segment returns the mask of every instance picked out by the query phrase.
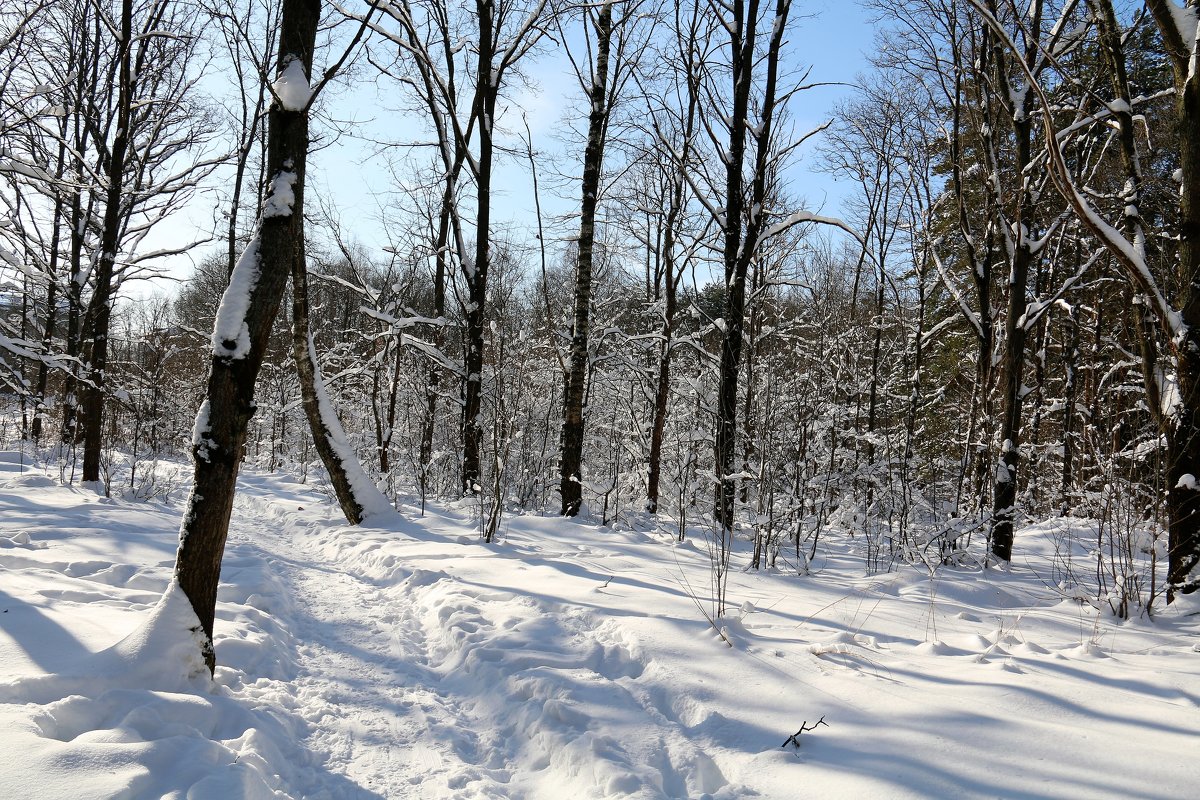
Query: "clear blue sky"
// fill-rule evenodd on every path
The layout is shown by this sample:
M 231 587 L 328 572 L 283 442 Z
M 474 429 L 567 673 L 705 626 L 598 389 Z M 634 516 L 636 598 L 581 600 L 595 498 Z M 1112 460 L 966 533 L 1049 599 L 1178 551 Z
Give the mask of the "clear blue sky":
M 312 156 L 309 175 L 309 199 L 322 194 L 337 210 L 352 235 L 377 254 L 386 245 L 379 208 L 396 189 L 392 176 L 380 161 L 372 145 L 348 136 Z M 866 66 L 864 54 L 871 46 L 873 30 L 858 3 L 832 0 L 797 0 L 792 15 L 797 21 L 789 41 L 792 63 L 812 66 L 810 82 L 851 83 Z M 533 132 L 535 148 L 551 150 L 561 147 L 552 139 L 566 103 L 576 100 L 579 90 L 565 64 L 547 60 L 527 70 L 536 80 L 536 90 L 522 90 L 513 97 L 511 106 L 524 110 Z M 373 84 L 364 82 L 352 90 L 330 91 L 324 101 L 329 114 L 339 120 L 354 120 L 368 138 L 393 139 L 402 136 L 421 137 L 420 123 L 389 108 L 395 106 L 386 95 L 381 98 Z M 532 191 L 526 166 L 522 163 L 501 165 L 496 183 L 500 192 L 492 215 L 497 228 L 512 227 L 530 230 L 534 225 Z M 820 207 L 826 214 L 838 214 L 848 187 L 838 185 L 831 177 L 813 169 L 815 139 L 801 151 L 798 165 L 790 177 L 793 191 L 803 196 L 813 211 Z M 826 121 L 835 103 L 852 91 L 848 86 L 817 87 L 796 98 L 791 108 L 798 132 L 805 132 Z M 177 219 L 168 222 L 160 235 L 164 242 L 186 234 L 186 228 L 209 226 L 212 214 L 212 197 L 201 197 Z M 543 187 L 543 207 L 567 213 L 574 198 L 555 201 Z M 188 259 L 177 259 L 168 271 L 176 277 L 185 277 L 192 270 Z M 499 122 L 513 130 L 522 128 L 519 117 L 512 108 Z M 208 244 L 196 250 L 195 257 L 216 248 Z
M 832 0 L 798 0 L 792 14 L 798 18 L 790 40 L 793 63 L 812 65 L 809 81 L 851 83 L 865 67 L 864 51 L 870 49 L 873 31 L 858 3 Z M 396 190 L 387 171 L 370 162 L 371 149 L 349 138 L 315 157 L 309 181 L 332 199 L 348 225 L 352 225 L 357 237 L 370 248 L 381 250 L 387 240 L 379 233 L 379 196 Z M 564 63 L 547 59 L 526 71 L 536 79 L 538 92 L 521 90 L 512 97 L 511 107 L 498 123 L 514 131 L 522 128 L 516 107 L 524 110 L 533 133 L 535 149 L 553 150 L 559 147 L 552 137 L 561 120 L 564 106 L 578 97 L 578 86 Z M 497 227 L 513 226 L 530 230 L 534 225 L 532 188 L 525 163 L 500 164 L 496 184 L 500 192 L 492 214 Z M 358 91 L 329 101 L 334 114 L 343 119 L 360 118 L 369 136 L 394 136 L 398 130 L 418 130 L 400 116 L 381 108 L 373 87 L 364 87 Z M 815 141 L 807 145 L 792 176 L 793 189 L 812 205 L 832 214 L 838 214 L 847 187 L 838 186 L 828 175 L 812 170 Z M 851 90 L 847 86 L 815 87 L 795 100 L 792 109 L 798 133 L 808 131 L 826 120 L 834 104 Z M 546 190 L 548 176 L 543 174 L 543 207 L 567 213 L 574 202 L 575 186 L 568 201 L 555 201 Z

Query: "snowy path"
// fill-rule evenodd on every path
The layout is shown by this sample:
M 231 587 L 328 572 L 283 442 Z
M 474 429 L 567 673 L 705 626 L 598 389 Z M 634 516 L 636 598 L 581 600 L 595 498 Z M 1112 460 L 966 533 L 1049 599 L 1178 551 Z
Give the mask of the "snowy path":
M 268 514 L 239 514 L 237 555 L 260 558 L 280 584 L 274 610 L 295 642 L 295 676 L 259 694 L 260 700 L 290 704 L 309 726 L 305 746 L 328 757 L 324 766 L 362 787 L 364 797 L 526 798 L 559 796 L 573 786 L 585 796 L 645 798 L 698 796 L 726 789 L 724 796 L 737 795 L 714 762 L 691 741 L 672 699 L 638 684 L 646 666 L 609 623 L 581 607 L 552 611 L 536 598 L 461 580 L 444 572 L 396 566 L 389 555 L 374 560 L 385 565 L 372 579 L 352 569 L 354 564 L 370 568 L 378 543 L 357 552 L 349 568 L 312 547 L 322 539 L 316 522 L 278 523 Z M 262 500 L 249 500 L 243 510 L 262 512 Z
M 799 785 L 821 786 L 821 796 L 852 797 L 867 792 L 892 797 L 1011 794 L 1002 753 L 1021 751 L 1026 788 L 1013 796 L 1072 797 L 1065 784 L 1090 796 L 1157 797 L 1159 775 L 1181 776 L 1180 747 L 1194 726 L 1184 722 L 1197 700 L 1182 689 L 1193 644 L 1187 637 L 1157 640 L 1170 661 L 1145 661 L 1141 655 L 1154 634 L 1144 626 L 1100 627 L 1100 620 L 1038 604 L 1023 582 L 1002 589 L 991 576 L 962 576 L 938 588 L 937 606 L 929 600 L 930 584 L 918 574 L 899 573 L 841 588 L 836 579 L 804 584 L 813 597 L 792 596 L 748 577 L 740 596 L 754 598 L 742 623 L 729 622 L 737 649 L 726 648 L 705 625 L 688 591 L 705 580 L 704 556 L 689 544 L 664 561 L 664 540 L 544 518 L 520 518 L 521 531 L 500 546 L 484 547 L 463 521 L 436 509 L 425 520 L 401 522 L 397 531 L 330 529 L 329 522 L 287 512 L 277 523 L 256 524 L 243 541 L 255 542 L 293 600 L 284 621 L 297 643 L 297 673 L 289 687 L 310 730 L 306 746 L 327 756 L 325 768 L 388 798 L 683 798 L 792 797 Z M 828 711 L 832 727 L 818 731 L 802 751 L 781 750 L 782 738 Z M 243 519 L 269 517 L 276 500 L 251 500 Z M 1152 721 L 1140 722 L 1137 709 L 1154 709 Z M 1098 737 L 1121 747 L 1094 747 Z
M 831 540 L 823 569 L 802 578 L 783 572 L 732 573 L 729 593 L 741 609 L 722 620 L 730 646 L 708 626 L 697 606 L 709 577 L 701 530 L 681 545 L 668 533 L 608 529 L 551 517 L 507 517 L 501 543 L 480 545 L 465 511 L 433 507 L 425 518 L 398 517 L 379 528 L 346 528 L 325 498 L 285 476 L 243 475 L 223 566 L 216 625 L 217 685 L 197 665 L 187 600 L 169 590 L 179 506 L 103 497 L 39 474 L 6 474 L 0 458 L 0 723 L 0 748 L 21 758 L 0 759 L 0 798 L 182 800 L 560 800 L 792 798 L 1168 798 L 1194 795 L 1200 664 L 1200 604 L 1177 604 L 1156 618 L 1122 621 L 1046 589 L 1066 519 L 1021 531 L 1025 561 L 1010 573 L 946 570 L 933 577 L 912 569 L 865 577 L 852 539 Z M 829 724 L 802 736 L 801 748 L 780 746 L 791 733 L 823 716 Z
M 495 787 L 508 778 L 501 772 L 487 774 L 477 771 L 479 747 L 470 709 L 439 688 L 440 676 L 428 669 L 427 637 L 403 601 L 398 601 L 370 581 L 322 564 L 305 551 L 293 528 L 273 529 L 263 526 L 251 537 L 292 600 L 287 620 L 296 642 L 296 674 L 279 692 L 296 697 L 296 708 L 309 724 L 306 746 L 327 756 L 327 768 L 346 775 L 363 789 L 363 796 L 395 796 L 401 788 L 412 787 L 413 796 L 431 796 L 423 784 L 456 791 L 463 788 L 471 777 L 481 782 L 476 797 L 501 796 Z M 294 551 L 296 558 L 281 554 Z

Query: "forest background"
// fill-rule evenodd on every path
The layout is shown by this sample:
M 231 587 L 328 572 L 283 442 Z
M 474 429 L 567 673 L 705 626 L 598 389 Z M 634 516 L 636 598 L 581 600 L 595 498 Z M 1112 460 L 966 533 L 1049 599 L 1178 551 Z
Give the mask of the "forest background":
M 603 525 L 707 527 L 714 568 L 714 615 L 722 615 L 730 568 L 808 570 L 825 535 L 856 537 L 868 573 L 899 566 L 1008 565 L 1020 523 L 1064 514 L 1097 520 L 1087 559 L 1062 558 L 1057 590 L 1130 616 L 1197 588 L 1200 553 L 1200 383 L 1197 137 L 1196 2 L 866 2 L 875 36 L 863 71 L 826 121 L 813 112 L 821 85 L 837 79 L 807 41 L 846 48 L 837 30 L 790 3 L 377 2 L 372 4 L 23 0 L 0 13 L 0 242 L 5 441 L 58 463 L 63 477 L 149 498 L 178 489 L 155 468 L 161 460 L 232 453 L 263 470 L 287 469 L 327 485 L 353 524 L 402 497 L 468 503 L 487 542 L 511 513 L 589 514 Z M 254 402 L 237 406 L 244 443 L 225 445 L 209 412 L 217 374 L 261 359 Z M 284 313 L 255 303 L 281 219 L 287 221 Z M 184 253 L 197 263 L 176 294 L 146 294 L 138 283 L 172 270 Z M 796 164 L 816 165 L 847 187 L 832 214 Z M 327 162 L 326 192 L 313 177 L 323 150 L 352 139 L 363 156 Z M 310 45 L 289 40 L 288 10 L 319 14 Z M 364 187 L 349 204 L 343 181 Z

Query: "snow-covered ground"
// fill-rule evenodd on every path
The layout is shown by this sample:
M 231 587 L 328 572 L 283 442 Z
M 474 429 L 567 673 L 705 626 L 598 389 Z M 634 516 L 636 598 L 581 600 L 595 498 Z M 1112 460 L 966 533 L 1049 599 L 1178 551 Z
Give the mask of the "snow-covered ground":
M 1022 531 L 1011 573 L 947 570 L 862 577 L 861 559 L 833 538 L 814 576 L 734 572 L 728 594 L 739 611 L 724 621 L 724 639 L 708 624 L 709 558 L 699 535 L 680 545 L 666 532 L 616 531 L 554 518 L 508 517 L 500 544 L 480 545 L 465 511 L 435 507 L 422 520 L 408 508 L 382 528 L 347 529 L 329 503 L 309 487 L 280 476 L 244 475 L 226 555 L 218 612 L 216 683 L 201 675 L 186 632 L 191 608 L 168 586 L 176 542 L 179 505 L 100 497 L 4 455 L 0 464 L 0 792 L 2 798 L 587 798 L 1192 797 L 1200 783 L 1200 615 L 1183 603 L 1156 618 L 1123 622 L 1056 594 L 1048 562 L 1065 520 Z M 797 730 L 823 718 L 825 723 L 781 747 Z

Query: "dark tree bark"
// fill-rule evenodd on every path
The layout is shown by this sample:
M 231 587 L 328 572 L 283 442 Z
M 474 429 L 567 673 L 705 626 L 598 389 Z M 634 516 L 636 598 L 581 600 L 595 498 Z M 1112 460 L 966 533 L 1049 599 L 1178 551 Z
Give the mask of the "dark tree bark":
M 1182 311 L 1183 337 L 1173 336 L 1180 400 L 1168 437 L 1167 500 L 1169 519 L 1168 550 L 1168 602 L 1180 593 L 1188 594 L 1200 589 L 1200 472 L 1200 134 L 1200 70 L 1195 69 L 1198 30 L 1187 28 L 1172 10 L 1172 0 L 1146 0 L 1161 33 L 1174 72 L 1180 172 L 1178 269 Z M 1187 5 L 1193 14 L 1200 13 L 1200 2 L 1188 0 Z
M 1035 182 L 1029 172 L 1033 157 L 1033 92 L 1023 92 L 1016 101 L 1007 90 L 1010 80 L 1003 43 L 992 39 L 994 48 L 993 67 L 997 88 L 990 97 L 1001 106 L 1012 127 L 1015 149 L 1012 170 L 1020 182 L 1015 219 L 1011 222 L 1015 240 L 1011 247 L 1008 274 L 1008 297 L 1001 381 L 1000 459 L 995 472 L 991 537 L 991 552 L 994 557 L 1006 563 L 1011 562 L 1014 537 L 1014 523 L 1019 469 L 1023 396 L 1023 380 L 1026 346 L 1026 315 L 1029 270 L 1036 256 L 1030 243 L 1037 217 Z M 1030 67 L 1041 57 L 1038 45 L 1041 33 L 1042 2 L 1035 0 L 1028 9 L 1031 16 L 1026 53 L 1012 57 L 1023 57 Z M 988 167 L 995 172 L 1001 167 L 993 160 Z
M 134 75 L 132 69 L 132 0 L 122 0 L 118 57 L 118 99 L 116 129 L 106 169 L 107 188 L 99 254 L 96 264 L 93 293 L 83 320 L 82 334 L 84 342 L 87 381 L 84 385 L 81 404 L 84 445 L 82 481 L 99 481 L 103 430 L 105 372 L 108 354 L 108 337 L 112 307 L 112 284 L 115 272 L 116 253 L 120 240 L 123 217 L 121 208 L 130 131 L 130 115 Z
M 605 1 L 595 21 L 596 41 L 596 58 L 590 95 L 591 106 L 583 166 L 581 214 L 575 281 L 573 329 L 565 394 L 560 474 L 561 512 L 564 516 L 576 516 L 582 503 L 582 462 L 585 418 L 584 407 L 589 358 L 588 346 L 592 289 L 593 255 L 596 212 L 600 187 L 608 113 L 607 80 L 612 27 L 612 3 Z
M 494 154 L 493 127 L 498 90 L 498 76 L 493 63 L 495 56 L 495 9 L 491 0 L 476 0 L 478 23 L 478 64 L 473 114 L 479 125 L 479 146 L 476 167 L 477 198 L 476 221 L 476 240 L 473 262 L 464 266 L 467 288 L 465 378 L 463 389 L 463 434 L 462 489 L 465 496 L 478 491 L 481 474 L 481 448 L 483 439 L 481 403 L 487 278 L 490 256 L 490 215 L 492 170 Z
M 287 107 L 277 99 L 269 110 L 266 169 L 273 186 L 255 235 L 235 270 L 221 305 L 244 303 L 240 319 L 224 320 L 218 315 L 205 400 L 198 415 L 193 445 L 194 484 L 182 522 L 175 575 L 200 621 L 206 641 L 204 657 L 210 671 L 216 668 L 212 640 L 217 588 L 240 462 L 243 457 L 248 423 L 255 411 L 254 388 L 291 267 L 302 255 L 302 214 L 308 141 L 308 108 Z M 302 64 L 305 75 L 311 77 L 314 46 L 321 7 L 320 0 L 283 0 L 277 69 L 281 73 L 296 59 Z M 231 321 L 233 330 L 221 326 Z M 285 201 L 289 189 L 292 202 Z
M 728 119 L 730 136 L 725 160 L 726 178 L 722 230 L 725 287 L 715 443 L 717 494 L 716 516 L 726 538 L 732 535 L 737 484 L 732 478 L 736 456 L 737 424 L 737 392 L 744 336 L 746 285 L 747 274 L 759 247 L 764 225 L 766 192 L 779 57 L 791 1 L 777 0 L 771 37 L 767 47 L 766 72 L 759 121 L 753 132 L 755 149 L 748 210 L 744 175 L 751 92 L 757 58 L 758 0 L 732 3 L 732 17 L 727 26 L 730 34 L 732 89 L 732 103 Z
M 745 144 L 753 70 L 758 8 L 758 0 L 749 0 L 748 4 L 732 2 L 733 19 L 729 27 L 733 91 L 729 127 L 730 138 L 727 155 L 724 218 L 722 228 L 725 291 L 723 305 L 721 348 L 715 445 L 717 490 L 717 519 L 726 536 L 730 535 L 734 524 L 734 505 L 736 486 L 731 477 L 735 459 L 737 416 L 737 387 L 743 336 L 743 324 L 745 312 L 745 281 L 750 259 L 743 257 L 752 242 L 743 242 L 744 178 Z

